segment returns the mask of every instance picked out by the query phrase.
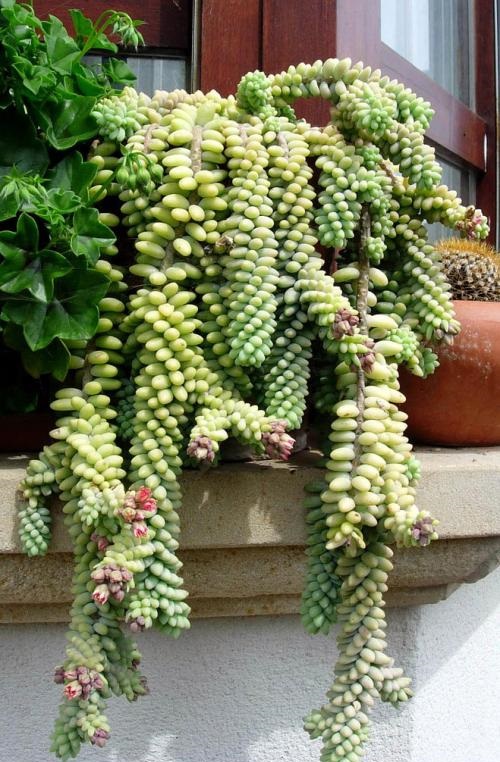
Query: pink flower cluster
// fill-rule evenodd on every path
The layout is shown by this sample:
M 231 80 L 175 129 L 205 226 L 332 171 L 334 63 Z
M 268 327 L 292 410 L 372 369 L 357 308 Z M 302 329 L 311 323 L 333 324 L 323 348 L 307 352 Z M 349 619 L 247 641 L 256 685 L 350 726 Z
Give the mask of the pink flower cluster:
M 56 668 L 54 675 L 54 681 L 58 684 L 65 684 L 64 691 L 65 697 L 69 700 L 77 698 L 87 699 L 93 690 L 102 690 L 104 684 L 102 679 L 98 672 L 94 670 L 90 670 L 84 666 L 80 666 L 70 670 L 66 670 L 61 666 Z
M 141 614 L 133 619 L 129 620 L 129 624 L 131 631 L 135 633 L 143 631 L 145 628 L 145 619 Z
M 481 211 L 476 209 L 471 205 L 467 209 L 463 220 L 456 223 L 455 228 L 468 237 L 468 238 L 472 239 L 476 237 L 477 229 L 483 225 L 484 219 Z
M 187 455 L 200 461 L 205 461 L 209 463 L 213 462 L 215 458 L 215 454 L 212 441 L 209 437 L 200 435 L 194 438 L 189 444 L 187 448 Z
M 355 330 L 359 323 L 359 317 L 351 312 L 349 309 L 341 308 L 335 315 L 334 322 L 332 326 L 332 334 L 334 339 L 340 340 L 346 335 L 353 335 Z
M 423 547 L 428 545 L 431 541 L 434 531 L 434 526 L 432 518 L 429 516 L 426 516 L 415 522 L 411 529 L 411 535 L 414 541 Z
M 145 520 L 154 514 L 157 509 L 157 505 L 156 501 L 152 496 L 151 490 L 146 487 L 141 487 L 135 492 L 129 492 L 125 497 L 123 505 L 118 509 L 117 513 L 123 520 L 126 523 L 132 524 L 132 530 L 135 537 L 139 538 L 147 536 L 148 530 Z
M 102 728 L 97 728 L 94 733 L 90 738 L 90 743 L 97 746 L 97 747 L 101 748 L 105 746 L 106 742 L 110 737 L 110 733 Z
M 94 581 L 98 583 L 92 595 L 93 599 L 97 604 L 102 605 L 106 603 L 111 595 L 117 601 L 122 601 L 125 595 L 125 589 L 127 585 L 132 579 L 133 575 L 130 571 L 113 563 L 110 563 L 94 569 L 91 576 Z
M 102 552 L 106 550 L 110 543 L 108 539 L 104 536 L 94 532 L 89 539 L 96 543 L 98 551 Z
M 369 373 L 373 368 L 375 360 L 375 354 L 373 350 L 374 345 L 374 341 L 370 338 L 366 338 L 365 343 L 366 348 L 367 346 L 367 351 L 360 356 L 360 365 L 362 369 L 365 373 Z
M 265 447 L 266 454 L 271 458 L 286 460 L 290 457 L 294 447 L 295 441 L 290 435 L 286 433 L 286 422 L 281 420 L 271 421 L 271 431 L 263 433 L 262 437 Z

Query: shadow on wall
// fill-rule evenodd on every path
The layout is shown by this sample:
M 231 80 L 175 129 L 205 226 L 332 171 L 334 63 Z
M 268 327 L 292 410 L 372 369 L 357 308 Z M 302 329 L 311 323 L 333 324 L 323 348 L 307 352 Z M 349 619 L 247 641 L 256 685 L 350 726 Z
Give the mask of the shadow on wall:
M 109 703 L 112 737 L 106 749 L 98 750 L 86 747 L 79 758 L 81 762 L 276 762 L 318 762 L 320 745 L 311 743 L 302 729 L 302 716 L 322 701 L 335 655 L 334 638 L 310 637 L 304 633 L 298 617 L 271 618 L 195 621 L 192 630 L 176 642 L 152 632 L 141 638 L 144 672 L 150 676 L 151 695 L 131 705 L 118 698 Z M 5 626 L 0 629 L 0 659 L 3 669 L 3 689 L 0 701 L 0 762 L 49 762 L 48 739 L 57 707 L 60 689 L 51 682 L 52 667 L 60 661 L 64 645 L 64 627 L 59 625 L 39 626 Z M 408 757 L 398 755 L 408 746 L 410 718 L 407 711 L 399 719 L 392 707 L 386 707 L 378 716 L 375 742 L 366 760 L 374 762 L 383 749 L 386 762 L 406 762 Z M 405 656 L 398 644 L 414 640 L 418 615 L 409 611 L 393 616 L 393 650 L 402 662 Z

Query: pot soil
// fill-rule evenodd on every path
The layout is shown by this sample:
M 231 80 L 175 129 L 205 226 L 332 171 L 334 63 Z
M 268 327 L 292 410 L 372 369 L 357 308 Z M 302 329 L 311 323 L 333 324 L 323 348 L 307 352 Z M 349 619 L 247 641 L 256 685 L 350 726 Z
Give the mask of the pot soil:
M 410 439 L 417 443 L 454 446 L 483 446 L 500 445 L 500 302 L 455 301 L 454 306 L 462 329 L 452 345 L 439 350 L 440 365 L 432 376 L 426 379 L 420 379 L 406 372 L 402 373 L 401 388 L 407 399 L 404 409 L 409 414 L 408 431 Z

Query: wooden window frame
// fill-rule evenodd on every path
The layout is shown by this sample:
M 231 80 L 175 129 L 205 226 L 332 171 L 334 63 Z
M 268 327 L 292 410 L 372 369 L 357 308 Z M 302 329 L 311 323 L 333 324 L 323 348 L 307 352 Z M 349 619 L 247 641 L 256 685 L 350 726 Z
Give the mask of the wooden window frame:
M 445 158 L 476 173 L 476 202 L 490 219 L 493 241 L 496 227 L 497 193 L 496 167 L 497 157 L 495 53 L 495 16 L 493 0 L 474 0 L 475 39 L 473 64 L 474 68 L 475 106 L 473 111 L 383 42 L 380 33 L 380 0 L 292 0 L 202 0 L 199 60 L 199 81 L 202 89 L 214 88 L 225 94 L 233 92 L 240 78 L 245 72 L 258 68 L 267 71 L 280 71 L 292 63 L 336 56 L 360 60 L 403 82 L 417 93 L 431 102 L 436 112 L 427 135 L 428 141 L 436 147 Z M 323 103 L 300 104 L 300 114 L 317 123 L 324 123 L 328 117 L 328 107 Z

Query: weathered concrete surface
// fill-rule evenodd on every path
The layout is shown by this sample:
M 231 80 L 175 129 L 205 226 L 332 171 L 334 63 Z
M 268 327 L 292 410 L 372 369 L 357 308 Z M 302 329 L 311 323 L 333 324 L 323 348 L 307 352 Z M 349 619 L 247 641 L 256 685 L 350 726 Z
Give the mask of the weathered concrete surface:
M 303 485 L 322 474 L 311 457 L 306 455 L 293 464 L 266 462 L 224 465 L 207 473 L 191 472 L 184 477 L 185 498 L 182 512 L 183 528 L 181 557 L 185 564 L 184 575 L 194 615 L 204 617 L 295 613 L 298 609 L 305 568 L 304 548 L 305 540 L 304 518 L 301 503 Z M 440 540 L 424 550 L 412 549 L 397 551 L 388 604 L 396 606 L 415 605 L 443 600 L 462 582 L 472 582 L 489 573 L 500 561 L 500 447 L 483 450 L 446 450 L 437 448 L 418 452 L 423 470 L 419 503 L 440 519 Z M 67 618 L 72 567 L 71 548 L 61 520 L 60 508 L 55 506 L 54 538 L 51 551 L 45 558 L 29 559 L 21 554 L 17 536 L 15 495 L 26 459 L 17 458 L 0 460 L 0 493 L 2 500 L 0 537 L 0 622 L 59 621 Z

